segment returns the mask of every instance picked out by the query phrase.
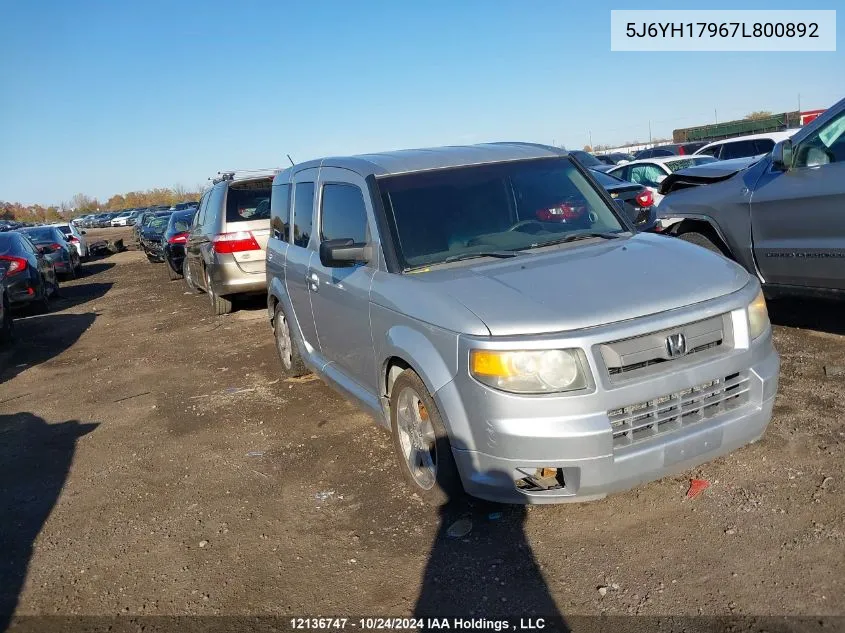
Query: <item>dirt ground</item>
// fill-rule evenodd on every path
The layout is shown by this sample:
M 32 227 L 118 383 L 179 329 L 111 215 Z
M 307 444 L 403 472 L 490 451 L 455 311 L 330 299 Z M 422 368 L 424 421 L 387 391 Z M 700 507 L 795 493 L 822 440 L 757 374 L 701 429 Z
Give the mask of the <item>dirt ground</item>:
M 62 283 L 62 296 L 48 315 L 19 317 L 15 349 L 0 353 L 0 545 L 0 631 L 3 614 L 166 615 L 172 614 L 406 616 L 415 613 L 509 616 L 556 610 L 566 618 L 578 614 L 845 615 L 845 460 L 845 305 L 812 301 L 780 301 L 770 304 L 783 369 L 775 414 L 764 440 L 691 472 L 587 504 L 517 508 L 478 503 L 441 512 L 410 496 L 396 473 L 388 435 L 318 380 L 291 382 L 281 380 L 269 325 L 259 300 L 226 317 L 212 318 L 206 295 L 190 296 L 181 282 L 169 282 L 164 267 L 131 250 L 90 263 L 83 278 Z M 449 539 L 444 531 L 464 515 L 472 521 L 472 531 L 463 539 Z M 712 486 L 694 500 L 684 499 L 691 476 L 707 479 Z M 128 231 L 88 231 L 92 239 Z

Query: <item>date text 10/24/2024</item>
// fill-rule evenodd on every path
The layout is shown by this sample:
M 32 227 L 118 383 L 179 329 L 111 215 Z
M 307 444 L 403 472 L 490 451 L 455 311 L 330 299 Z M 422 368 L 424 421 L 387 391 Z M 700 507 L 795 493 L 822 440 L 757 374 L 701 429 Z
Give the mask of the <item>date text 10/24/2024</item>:
M 436 630 L 481 631 L 537 631 L 551 629 L 552 621 L 545 618 L 517 618 L 512 620 L 477 618 L 445 618 L 431 617 L 421 618 L 363 617 L 359 618 L 337 617 L 297 617 L 289 619 L 291 630 L 324 630 L 328 631 L 350 629 L 365 631 L 374 631 L 391 630 L 395 631 Z

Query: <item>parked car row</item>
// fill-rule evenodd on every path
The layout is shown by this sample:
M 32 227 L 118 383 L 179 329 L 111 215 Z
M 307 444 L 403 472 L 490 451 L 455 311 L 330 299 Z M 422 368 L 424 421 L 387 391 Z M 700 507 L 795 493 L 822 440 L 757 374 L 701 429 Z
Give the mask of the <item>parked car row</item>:
M 197 204 L 189 201 L 177 203 L 173 205 L 160 205 L 149 207 L 128 209 L 117 211 L 84 215 L 74 219 L 72 222 L 80 227 L 89 228 L 98 228 L 132 226 L 136 224 L 138 218 L 148 213 L 155 213 L 168 211 L 183 210 Z

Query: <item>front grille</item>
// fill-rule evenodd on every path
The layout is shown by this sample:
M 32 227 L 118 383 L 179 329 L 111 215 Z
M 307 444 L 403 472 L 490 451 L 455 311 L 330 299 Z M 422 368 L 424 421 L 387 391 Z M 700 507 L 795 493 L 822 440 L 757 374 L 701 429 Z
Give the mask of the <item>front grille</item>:
M 671 362 L 672 359 L 654 358 L 649 360 L 617 367 L 608 367 L 608 371 L 610 375 L 615 375 L 633 371 L 665 362 Z M 718 347 L 722 345 L 722 338 L 716 341 L 710 342 L 696 347 L 688 351 L 686 355 L 687 356 Z
M 647 401 L 608 411 L 613 433 L 614 448 L 623 447 L 668 432 L 693 425 L 744 405 L 748 401 L 750 386 L 748 376 L 743 373 L 736 373 L 722 378 L 716 379 L 670 394 Z
M 674 362 L 688 360 L 692 357 L 707 352 L 710 356 L 732 348 L 733 334 L 730 313 L 711 317 L 706 319 L 643 335 L 601 344 L 598 350 L 612 382 L 616 382 L 647 375 L 653 371 L 661 371 L 667 368 Z M 687 348 L 680 356 L 673 357 L 667 347 L 668 336 L 682 335 Z

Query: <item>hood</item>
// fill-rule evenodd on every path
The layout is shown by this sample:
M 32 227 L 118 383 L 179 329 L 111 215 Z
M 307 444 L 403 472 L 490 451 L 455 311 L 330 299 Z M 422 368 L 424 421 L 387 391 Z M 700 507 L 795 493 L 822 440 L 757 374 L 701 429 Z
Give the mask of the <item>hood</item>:
M 566 246 L 552 252 L 530 252 L 513 258 L 432 271 L 419 277 L 423 281 L 437 283 L 437 291 L 446 293 L 481 319 L 493 336 L 525 335 L 567 331 L 598 326 L 675 309 L 733 293 L 746 285 L 750 278 L 745 270 L 731 261 L 697 246 L 670 237 L 641 233 L 630 238 Z
M 764 155 L 717 161 L 679 170 L 670 174 L 661 182 L 658 191 L 661 195 L 665 195 L 675 190 L 703 184 L 718 182 L 729 178 L 759 161 Z

